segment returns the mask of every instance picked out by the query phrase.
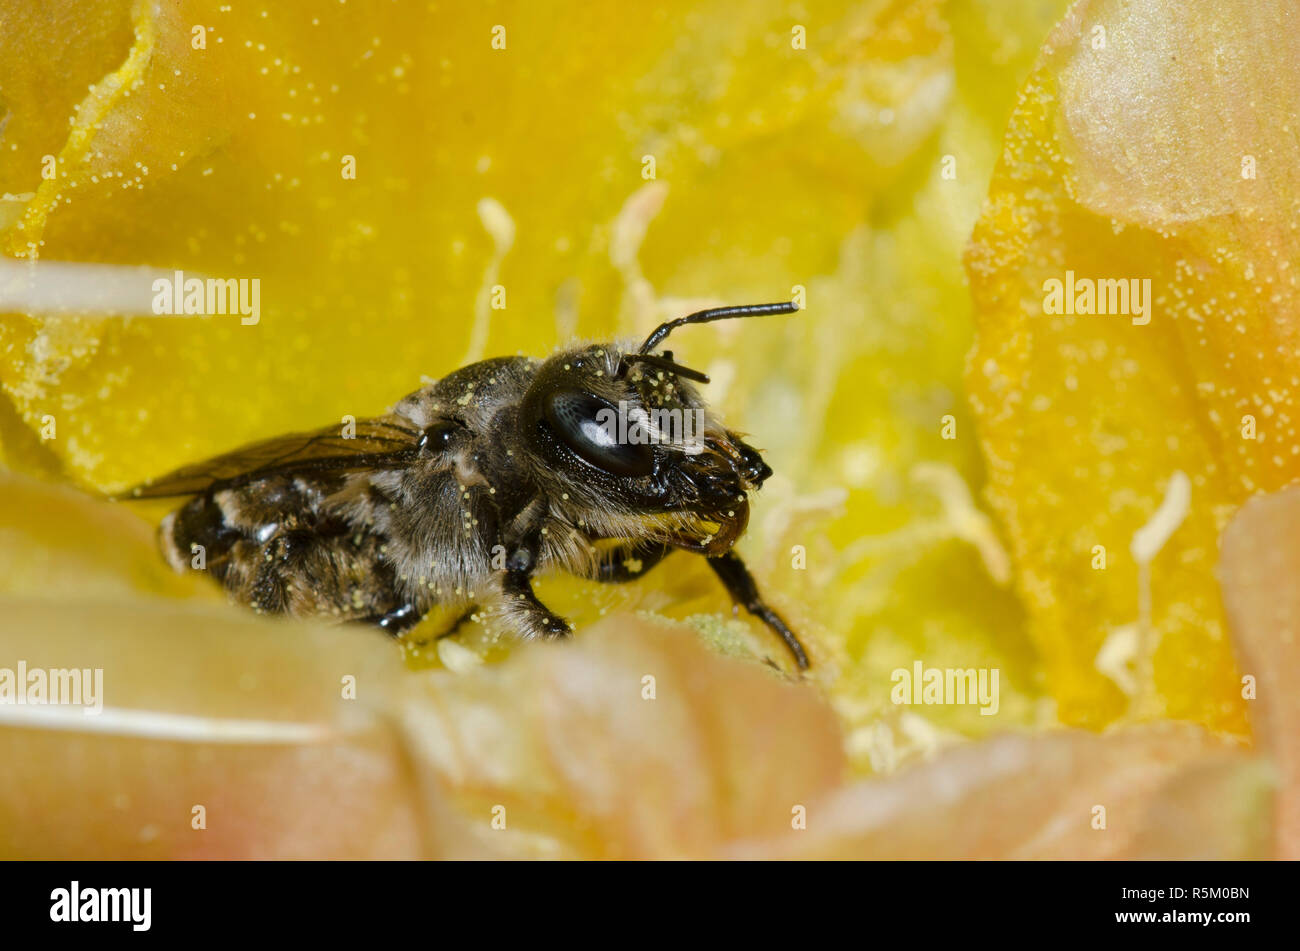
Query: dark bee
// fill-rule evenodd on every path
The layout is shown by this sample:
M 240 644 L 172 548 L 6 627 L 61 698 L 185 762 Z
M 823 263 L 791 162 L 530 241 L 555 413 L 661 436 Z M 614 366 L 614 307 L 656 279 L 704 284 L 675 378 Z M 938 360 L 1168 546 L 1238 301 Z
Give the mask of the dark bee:
M 571 627 L 536 598 L 529 581 L 535 573 L 558 569 L 609 583 L 639 578 L 676 548 L 702 555 L 735 600 L 779 635 L 802 670 L 810 665 L 804 647 L 782 618 L 764 602 L 747 568 L 732 547 L 747 526 L 750 494 L 772 473 L 758 452 L 726 428 L 703 401 L 691 382 L 708 383 L 706 375 L 674 362 L 672 352 L 652 352 L 678 326 L 735 317 L 796 312 L 793 302 L 706 310 L 662 324 L 636 350 L 605 343 L 564 350 L 545 360 L 522 357 L 491 359 L 469 365 L 403 399 L 386 415 L 313 432 L 275 438 L 187 467 L 132 490 L 128 498 L 194 496 L 160 524 L 161 547 L 172 566 L 184 571 L 201 550 L 206 568 L 239 601 L 261 612 L 368 622 L 398 635 L 438 605 L 468 614 L 481 604 L 502 615 L 508 627 L 524 638 L 566 636 Z

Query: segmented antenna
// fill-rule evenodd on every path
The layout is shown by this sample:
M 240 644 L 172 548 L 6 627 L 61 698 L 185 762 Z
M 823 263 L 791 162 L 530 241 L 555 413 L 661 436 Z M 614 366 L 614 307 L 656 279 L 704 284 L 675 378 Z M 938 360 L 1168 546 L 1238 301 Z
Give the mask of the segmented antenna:
M 717 308 L 701 311 L 664 323 L 651 333 L 639 349 L 639 354 L 647 354 L 674 330 L 684 325 L 711 322 L 730 318 L 778 314 L 789 314 L 797 312 L 800 308 L 793 301 L 787 302 L 753 305 L 745 305 Z

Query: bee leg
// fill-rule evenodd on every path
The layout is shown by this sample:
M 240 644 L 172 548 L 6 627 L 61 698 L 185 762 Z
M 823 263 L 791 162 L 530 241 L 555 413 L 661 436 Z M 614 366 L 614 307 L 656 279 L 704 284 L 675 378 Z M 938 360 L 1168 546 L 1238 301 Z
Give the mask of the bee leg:
M 802 670 L 808 669 L 810 664 L 806 651 L 796 636 L 781 617 L 763 601 L 755 582 L 744 563 L 732 550 L 707 559 L 710 566 L 734 599 L 750 613 L 762 621 L 781 638 L 794 657 L 797 665 Z
M 536 564 L 540 541 L 536 536 L 530 536 L 513 549 L 507 557 L 501 588 L 504 601 L 504 610 L 525 637 L 561 637 L 569 635 L 572 629 L 565 620 L 552 612 L 537 598 L 531 586 L 531 574 Z
M 608 551 L 597 565 L 594 580 L 607 583 L 624 583 L 641 577 L 654 567 L 668 554 L 672 551 L 672 547 L 662 543 L 641 544 L 635 543 L 626 543 Z
M 550 611 L 536 596 L 532 589 L 529 572 L 507 569 L 502 584 L 505 612 L 528 637 L 563 637 L 571 634 L 572 629 L 564 619 Z
M 379 627 L 392 636 L 397 637 L 420 621 L 423 616 L 414 605 L 409 603 L 400 606 L 382 615 L 375 615 L 360 619 L 367 623 L 371 623 Z
M 501 535 L 507 555 L 501 585 L 504 612 L 525 638 L 568 636 L 573 630 L 565 620 L 552 612 L 537 598 L 531 587 L 531 576 L 537 565 L 541 544 L 541 532 L 548 505 L 543 496 L 536 496 L 515 515 Z

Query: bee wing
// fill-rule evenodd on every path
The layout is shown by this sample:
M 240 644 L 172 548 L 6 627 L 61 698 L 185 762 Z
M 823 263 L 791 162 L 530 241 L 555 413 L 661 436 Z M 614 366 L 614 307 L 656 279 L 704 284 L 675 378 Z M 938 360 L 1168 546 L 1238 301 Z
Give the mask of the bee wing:
M 118 498 L 137 499 L 192 495 L 231 487 L 273 474 L 343 472 L 369 468 L 404 468 L 418 457 L 422 433 L 404 420 L 394 417 L 357 419 L 354 434 L 344 435 L 341 425 L 310 432 L 286 435 L 251 444 L 203 462 L 181 468 L 129 490 Z

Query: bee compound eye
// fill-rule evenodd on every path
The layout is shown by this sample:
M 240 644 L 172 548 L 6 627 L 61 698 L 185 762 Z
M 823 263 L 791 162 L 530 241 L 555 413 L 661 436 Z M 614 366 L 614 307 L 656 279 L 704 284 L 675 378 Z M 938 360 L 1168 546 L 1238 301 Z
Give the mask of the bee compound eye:
M 419 441 L 419 448 L 433 452 L 441 452 L 450 447 L 453 435 L 457 427 L 453 423 L 442 422 L 434 425 L 424 430 Z
M 654 456 L 650 445 L 628 438 L 629 428 L 626 424 L 620 425 L 619 409 L 603 399 L 592 394 L 573 390 L 561 390 L 549 395 L 544 402 L 544 417 L 557 436 L 575 453 L 586 462 L 610 474 L 625 476 L 643 476 L 651 474 L 654 468 Z

